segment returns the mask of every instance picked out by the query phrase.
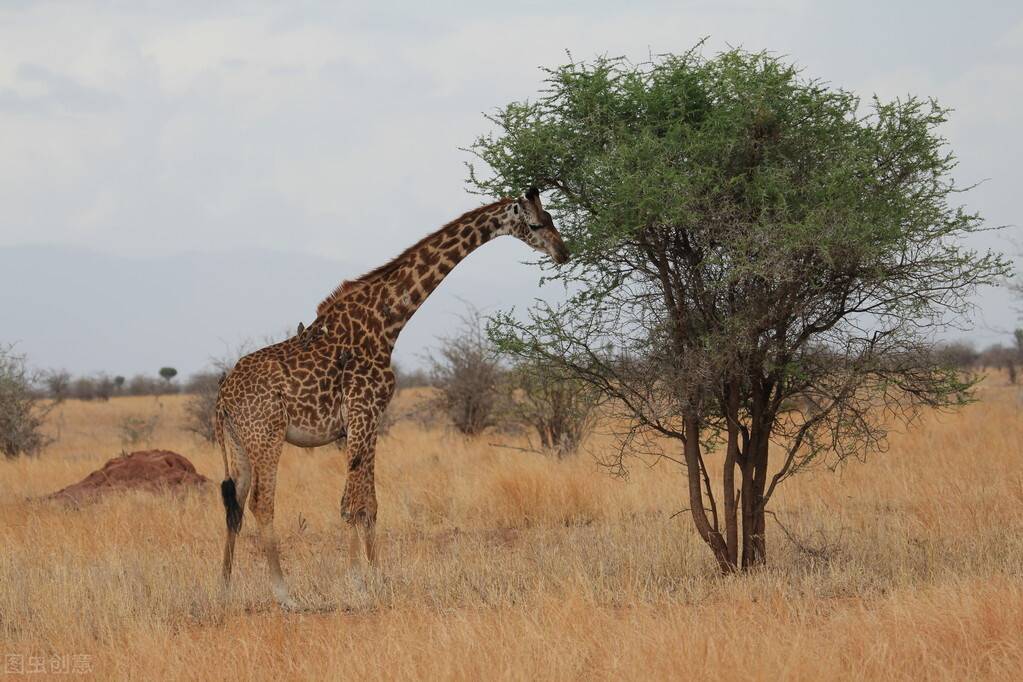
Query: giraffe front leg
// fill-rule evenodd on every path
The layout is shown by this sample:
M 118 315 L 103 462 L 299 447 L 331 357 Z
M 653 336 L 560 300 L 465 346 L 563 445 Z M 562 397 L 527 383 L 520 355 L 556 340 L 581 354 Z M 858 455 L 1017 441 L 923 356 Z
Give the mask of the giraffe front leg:
M 341 502 L 340 514 L 349 535 L 348 563 L 350 576 L 359 592 L 365 593 L 365 580 L 376 559 L 375 534 L 377 503 L 375 492 L 374 460 L 375 452 L 377 413 L 372 404 L 362 409 L 349 410 L 348 448 L 349 459 L 347 480 Z
M 372 469 L 359 468 L 350 469 L 341 503 L 341 517 L 348 534 L 348 578 L 360 601 L 368 599 L 367 583 L 375 563 L 375 531 L 376 503 Z
M 348 475 L 341 503 L 341 518 L 349 528 L 349 562 L 350 574 L 357 583 L 362 583 L 368 568 L 376 565 L 376 535 L 377 501 L 375 491 L 375 452 L 379 419 L 394 392 L 394 373 L 386 364 L 350 364 L 346 369 L 346 386 L 350 387 L 347 396 Z
M 363 556 L 372 565 L 376 559 L 375 542 L 375 532 L 377 508 L 373 467 L 372 461 L 366 463 L 358 458 L 357 453 L 353 452 L 349 464 L 349 472 L 341 502 L 341 518 L 350 529 L 349 560 L 352 565 L 363 565 Z

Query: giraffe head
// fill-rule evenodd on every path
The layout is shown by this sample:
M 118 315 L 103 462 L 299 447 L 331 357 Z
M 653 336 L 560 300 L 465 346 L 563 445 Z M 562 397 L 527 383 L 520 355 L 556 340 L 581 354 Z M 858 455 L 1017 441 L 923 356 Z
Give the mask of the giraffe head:
M 508 204 L 508 213 L 506 217 L 506 232 L 517 238 L 536 250 L 548 254 L 557 264 L 563 264 L 569 260 L 570 255 L 548 212 L 544 210 L 540 200 L 539 192 L 536 187 L 530 187 L 523 196 L 516 199 Z

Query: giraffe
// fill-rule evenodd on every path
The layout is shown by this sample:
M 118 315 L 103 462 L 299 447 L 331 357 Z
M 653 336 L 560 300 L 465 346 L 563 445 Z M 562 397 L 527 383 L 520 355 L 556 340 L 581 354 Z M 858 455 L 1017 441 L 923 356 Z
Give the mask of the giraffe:
M 221 572 L 225 593 L 229 586 L 236 538 L 240 530 L 246 501 L 257 523 L 259 540 L 268 565 L 274 597 L 283 609 L 296 609 L 284 580 L 273 522 L 277 466 L 285 442 L 306 448 L 347 441 L 348 475 L 341 501 L 341 518 L 348 526 L 349 570 L 361 572 L 376 563 L 375 530 L 377 511 L 374 476 L 374 458 L 378 423 L 393 394 L 396 380 L 390 365 L 392 349 L 405 324 L 450 271 L 473 250 L 500 235 L 512 235 L 562 265 L 570 256 L 534 186 L 519 198 L 506 198 L 470 211 L 423 238 L 389 262 L 352 281 L 344 281 L 318 306 L 316 319 L 306 327 L 300 324 L 295 336 L 242 357 L 221 383 L 215 409 L 215 438 L 223 453 L 226 475 L 221 488 L 228 526 Z

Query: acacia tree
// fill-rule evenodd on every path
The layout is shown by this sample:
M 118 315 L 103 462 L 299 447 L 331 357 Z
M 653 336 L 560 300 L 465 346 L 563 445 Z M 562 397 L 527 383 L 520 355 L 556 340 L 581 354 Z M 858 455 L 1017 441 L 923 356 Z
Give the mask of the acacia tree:
M 599 389 L 627 425 L 612 463 L 624 471 L 626 454 L 645 450 L 678 461 L 686 475 L 689 508 L 696 528 L 724 572 L 766 561 L 765 511 L 777 485 L 816 459 L 835 460 L 882 450 L 891 418 L 911 419 L 922 406 L 951 407 L 969 400 L 971 382 L 937 360 L 927 334 L 969 310 L 968 298 L 978 286 L 995 282 L 1008 268 L 1002 256 L 963 248 L 960 238 L 983 228 L 981 218 L 955 204 L 954 158 L 937 132 L 948 112 L 931 99 L 861 102 L 853 93 L 802 77 L 796 67 L 768 54 L 732 50 L 707 59 L 695 51 L 638 65 L 606 58 L 549 69 L 547 87 L 535 101 L 512 103 L 489 118 L 497 129 L 470 147 L 490 172 L 470 171 L 469 183 L 482 194 L 505 195 L 539 181 L 548 193 L 545 201 L 570 244 L 574 260 L 546 275 L 567 284 L 570 296 L 563 305 L 536 304 L 526 320 L 503 313 L 492 320 L 491 335 L 506 352 L 552 364 Z M 721 457 L 720 468 L 707 466 L 712 455 Z

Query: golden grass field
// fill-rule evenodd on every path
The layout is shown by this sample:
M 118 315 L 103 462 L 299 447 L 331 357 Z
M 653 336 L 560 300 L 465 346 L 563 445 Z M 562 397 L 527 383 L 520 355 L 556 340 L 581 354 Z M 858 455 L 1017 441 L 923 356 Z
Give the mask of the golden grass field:
M 183 396 L 122 398 L 105 403 L 66 402 L 50 415 L 50 429 L 60 438 L 39 457 L 0 462 L 0 650 L 7 664 L 73 656 L 98 679 L 648 679 L 1019 679 L 1023 664 L 1023 401 L 1003 377 L 993 376 L 979 390 L 980 401 L 957 414 L 926 415 L 919 426 L 893 436 L 891 451 L 837 471 L 813 470 L 782 485 L 772 507 L 803 550 L 769 520 L 770 567 L 751 575 L 721 578 L 686 515 L 671 517 L 683 504 L 683 480 L 673 465 L 634 463 L 627 481 L 608 476 L 587 453 L 565 462 L 490 445 L 497 437 L 466 440 L 443 429 L 400 423 L 380 442 L 377 461 L 381 561 L 365 591 L 346 578 L 346 543 L 337 514 L 346 460 L 338 449 L 285 450 L 278 480 L 276 524 L 292 595 L 318 611 L 283 614 L 273 602 L 250 516 L 239 540 L 233 595 L 225 607 L 218 596 L 225 516 L 215 487 L 186 495 L 126 493 L 78 508 L 32 499 L 77 481 L 121 451 L 119 424 L 126 414 L 162 415 L 149 446 L 179 451 L 216 483 L 224 477 L 220 453 L 181 430 Z M 587 445 L 593 453 L 612 445 L 598 434 Z

